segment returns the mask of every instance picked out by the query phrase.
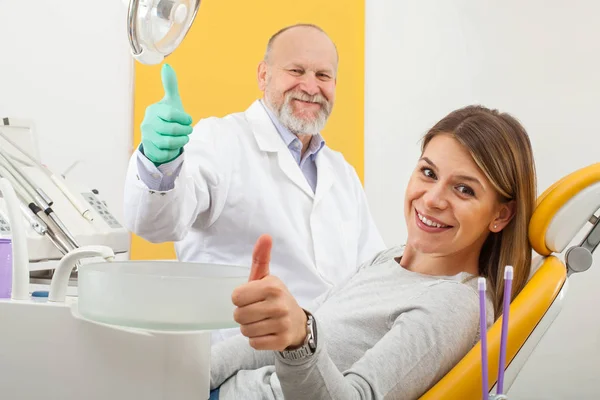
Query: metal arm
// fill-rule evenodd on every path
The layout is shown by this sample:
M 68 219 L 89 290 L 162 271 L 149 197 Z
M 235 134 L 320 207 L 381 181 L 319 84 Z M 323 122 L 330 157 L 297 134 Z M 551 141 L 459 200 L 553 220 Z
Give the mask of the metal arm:
M 592 215 L 590 222 L 594 224 L 592 228 L 586 235 L 578 246 L 571 247 L 565 254 L 565 259 L 569 274 L 586 271 L 590 268 L 593 263 L 593 253 L 600 243 L 600 219 Z

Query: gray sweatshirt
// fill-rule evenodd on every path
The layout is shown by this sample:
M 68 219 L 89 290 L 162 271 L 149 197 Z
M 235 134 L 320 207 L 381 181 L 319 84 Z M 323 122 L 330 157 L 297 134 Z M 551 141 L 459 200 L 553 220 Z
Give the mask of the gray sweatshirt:
M 401 267 L 395 259 L 403 254 L 403 246 L 383 251 L 361 267 L 355 275 L 317 299 L 313 306 L 306 308 L 316 317 L 318 341 L 317 350 L 309 359 L 295 361 L 285 360 L 275 351 L 256 351 L 249 346 L 247 338 L 240 335 L 213 346 L 211 358 L 211 388 L 220 387 L 219 400 L 342 399 L 417 399 L 439 380 L 469 351 L 479 338 L 479 304 L 476 278 L 464 272 L 452 277 L 431 276 L 412 272 Z M 489 327 L 493 321 L 493 309 L 488 297 L 487 311 Z

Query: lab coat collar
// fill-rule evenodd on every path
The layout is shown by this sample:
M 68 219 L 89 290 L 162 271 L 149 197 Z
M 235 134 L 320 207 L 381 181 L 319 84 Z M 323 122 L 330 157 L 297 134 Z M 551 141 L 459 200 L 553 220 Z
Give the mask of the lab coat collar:
M 256 100 L 245 112 L 246 117 L 252 127 L 253 132 L 259 147 L 262 151 L 271 152 L 279 152 L 284 148 L 288 148 L 290 143 L 297 137 L 274 119 L 275 117 L 270 115 L 266 105 L 260 100 Z M 325 145 L 325 140 L 319 133 L 313 137 L 310 143 L 311 156 L 315 157 Z
M 317 186 L 314 194 L 305 177 L 270 118 L 267 112 L 258 99 L 245 112 L 246 119 L 249 123 L 258 146 L 261 151 L 266 152 L 277 153 L 278 161 L 279 166 L 288 178 L 293 182 L 317 203 L 323 198 L 334 182 L 334 175 L 333 170 L 330 164 L 330 160 L 321 153 L 315 160 L 317 167 Z M 325 147 L 323 143 L 320 147 Z
M 258 101 L 263 107 L 270 119 L 272 121 L 285 144 L 290 150 L 294 143 L 301 143 L 297 136 L 292 133 L 288 128 L 283 125 L 275 115 L 272 110 L 271 111 L 262 99 Z M 311 137 L 307 151 L 307 153 L 303 156 L 308 157 L 315 161 L 316 156 L 324 146 L 325 142 L 322 136 L 318 133 Z
M 296 136 L 291 131 L 281 124 L 281 123 L 271 110 L 267 106 L 262 99 L 258 101 L 263 107 L 269 117 L 275 126 L 277 130 L 287 147 L 289 148 L 292 143 L 296 140 L 298 140 Z
M 260 150 L 266 152 L 277 153 L 278 165 L 288 178 L 313 200 L 315 195 L 302 172 L 270 118 L 260 101 L 256 100 L 245 112 L 246 118 L 250 125 Z M 317 163 L 317 187 L 320 177 L 319 167 Z
M 257 142 L 259 149 L 266 152 L 279 152 L 283 150 L 288 151 L 287 147 L 278 132 L 275 126 L 268 115 L 266 111 L 260 102 L 260 100 L 256 100 L 246 111 L 245 114 Z

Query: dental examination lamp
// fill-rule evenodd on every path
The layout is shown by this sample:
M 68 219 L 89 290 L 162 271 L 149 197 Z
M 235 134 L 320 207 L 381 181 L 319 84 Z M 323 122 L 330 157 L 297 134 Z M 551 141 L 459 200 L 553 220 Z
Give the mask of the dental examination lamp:
M 123 0 L 128 6 L 127 28 L 129 41 L 132 54 L 135 59 L 143 64 L 152 65 L 160 63 L 178 47 L 185 37 L 194 20 L 200 5 L 200 0 Z

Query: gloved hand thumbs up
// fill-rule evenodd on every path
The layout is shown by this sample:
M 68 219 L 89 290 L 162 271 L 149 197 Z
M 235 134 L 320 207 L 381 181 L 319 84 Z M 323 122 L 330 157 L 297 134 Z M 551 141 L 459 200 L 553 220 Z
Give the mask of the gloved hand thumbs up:
M 164 64 L 161 70 L 161 76 L 163 88 L 165 92 L 165 96 L 161 102 L 168 104 L 182 111 L 183 111 L 183 105 L 179 94 L 178 87 L 178 83 L 175 71 L 173 69 L 169 64 Z
M 165 93 L 163 99 L 158 102 L 147 107 L 145 115 L 141 125 L 143 154 L 157 166 L 175 159 L 182 153 L 182 148 L 190 141 L 189 136 L 193 131 L 191 116 L 184 111 L 182 101 L 178 89 L 178 84 L 175 72 L 170 65 L 164 64 L 161 70 L 161 77 L 163 88 Z

